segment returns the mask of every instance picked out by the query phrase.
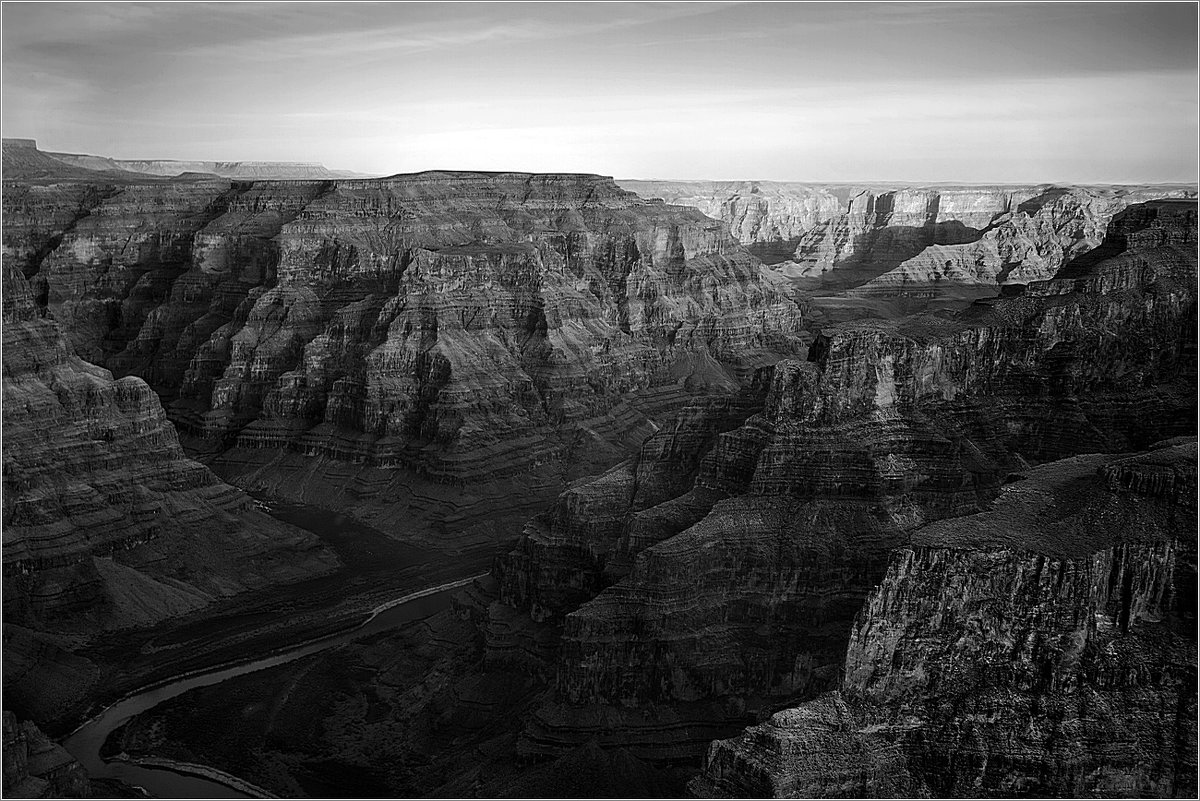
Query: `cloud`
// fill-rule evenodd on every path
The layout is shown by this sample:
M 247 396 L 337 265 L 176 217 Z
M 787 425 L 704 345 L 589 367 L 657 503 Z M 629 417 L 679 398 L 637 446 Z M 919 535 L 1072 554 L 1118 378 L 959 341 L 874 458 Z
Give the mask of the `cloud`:
M 1031 171 L 1104 169 L 1195 175 L 1195 6 L 1187 4 L 884 4 L 644 3 L 608 4 L 174 3 L 4 4 L 4 128 L 63 137 L 48 147 L 119 155 L 308 160 L 372 172 L 459 166 L 709 177 L 850 178 L 1025 180 Z

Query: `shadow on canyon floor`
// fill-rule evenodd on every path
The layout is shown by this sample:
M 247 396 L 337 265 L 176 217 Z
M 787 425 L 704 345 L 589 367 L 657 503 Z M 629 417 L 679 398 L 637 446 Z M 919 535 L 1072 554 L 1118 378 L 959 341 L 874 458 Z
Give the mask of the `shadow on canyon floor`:
M 889 226 L 864 232 L 853 237 L 850 247 L 853 256 L 838 263 L 837 267 L 817 277 L 796 279 L 799 288 L 815 295 L 828 295 L 858 288 L 892 271 L 930 246 L 968 244 L 981 240 L 984 231 L 967 226 L 955 219 L 933 225 L 917 226 Z

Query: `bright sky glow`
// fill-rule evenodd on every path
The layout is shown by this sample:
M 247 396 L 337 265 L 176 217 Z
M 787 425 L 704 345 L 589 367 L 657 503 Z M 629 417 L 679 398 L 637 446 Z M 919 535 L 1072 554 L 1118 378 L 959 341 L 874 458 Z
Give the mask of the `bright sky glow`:
M 380 174 L 442 169 L 594 172 L 618 177 L 933 182 L 1195 182 L 1197 177 L 1197 5 L 1193 3 L 483 3 L 5 3 L 3 7 L 3 135 L 36 138 L 43 149 L 134 158 L 319 161 L 330 167 Z

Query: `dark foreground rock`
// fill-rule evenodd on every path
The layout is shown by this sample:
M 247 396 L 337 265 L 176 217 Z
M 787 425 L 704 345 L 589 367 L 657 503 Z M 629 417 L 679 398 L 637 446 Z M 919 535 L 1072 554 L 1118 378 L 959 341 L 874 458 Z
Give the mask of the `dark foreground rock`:
M 931 524 L 915 531 L 910 546 L 897 551 L 853 627 L 839 690 L 775 715 L 736 738 L 714 743 L 692 791 L 704 797 L 1014 797 L 1194 797 L 1196 790 L 1196 442 L 1192 439 L 1123 458 L 1081 456 L 1032 469 L 1020 482 L 1008 486 L 987 512 Z
M 1195 543 L 1180 534 L 1195 521 L 1191 444 L 1159 441 L 1195 433 L 1195 205 L 1157 202 L 1129 209 L 1110 224 L 1107 250 L 1017 294 L 988 301 L 957 317 L 925 316 L 902 324 L 862 323 L 822 331 L 805 361 L 782 360 L 737 395 L 699 400 L 645 442 L 635 458 L 569 488 L 548 512 L 533 519 L 447 618 L 349 652 L 362 673 L 327 697 L 340 721 L 288 742 L 255 769 L 275 788 L 300 779 L 285 766 L 337 751 L 337 764 L 304 768 L 309 781 L 352 769 L 392 793 L 500 795 L 508 788 L 572 788 L 572 774 L 630 760 L 676 790 L 718 738 L 696 792 L 759 795 L 777 793 L 945 794 L 1181 792 L 1188 720 L 1194 729 L 1194 645 L 1186 648 L 1189 620 L 1172 599 L 1188 594 Z M 266 753 L 278 732 L 259 699 L 265 729 L 216 764 L 236 773 L 244 752 Z M 323 676 L 354 673 L 324 661 L 292 684 L 301 697 L 320 698 Z M 187 734 L 183 722 L 220 701 L 193 697 L 168 740 L 213 749 Z M 859 701 L 845 690 L 852 677 L 891 703 Z M 1081 720 L 1102 727 L 1081 747 Z M 154 717 L 136 723 L 139 732 L 154 733 Z M 963 592 L 970 612 L 953 611 Z M 880 624 L 864 627 L 881 603 Z
M 14 714 L 6 710 L 3 714 L 3 794 L 5 798 L 87 798 L 93 796 L 93 789 L 84 770 L 71 754 L 48 738 L 36 725 L 29 721 L 18 721 Z
M 593 738 L 653 760 L 685 759 L 704 750 L 708 740 L 784 703 L 836 688 L 853 621 L 892 557 L 923 524 L 984 509 L 1010 476 L 1034 464 L 1088 452 L 1129 452 L 1195 429 L 1195 204 L 1160 202 L 1128 208 L 1109 226 L 1113 249 L 1017 296 L 982 304 L 957 317 L 925 316 L 899 323 L 858 323 L 821 332 L 804 362 L 785 361 L 775 365 L 762 411 L 709 439 L 690 485 L 655 484 L 653 455 L 673 451 L 650 440 L 639 462 L 572 489 L 549 520 L 533 520 L 515 548 L 496 562 L 502 605 L 528 611 L 526 616 L 495 609 L 496 659 L 524 659 L 513 627 L 530 629 L 523 640 L 557 639 L 559 647 L 526 660 L 528 669 L 548 677 L 555 689 L 525 729 L 519 750 L 529 756 L 553 756 Z
M 300 580 L 332 571 L 338 561 L 310 532 L 278 522 L 257 509 L 249 496 L 219 480 L 208 468 L 186 457 L 155 393 L 139 378 L 114 379 L 110 372 L 78 358 L 54 321 L 36 306 L 26 279 L 6 262 L 4 269 L 4 702 L 19 714 L 45 723 L 86 702 L 98 677 L 98 666 L 75 653 L 109 631 L 148 627 L 242 592 Z

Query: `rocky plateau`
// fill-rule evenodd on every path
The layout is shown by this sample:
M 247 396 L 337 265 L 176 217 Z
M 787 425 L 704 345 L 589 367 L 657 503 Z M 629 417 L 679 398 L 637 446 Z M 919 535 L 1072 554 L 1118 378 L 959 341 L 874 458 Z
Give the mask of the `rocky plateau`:
M 312 180 L 366 178 L 371 176 L 351 171 L 330 169 L 319 163 L 304 162 L 248 161 L 208 161 L 157 159 L 116 159 L 100 156 L 51 152 L 49 156 L 68 165 L 98 171 L 114 170 L 166 177 L 170 177 L 188 173 L 205 174 L 226 178 L 249 180 Z

